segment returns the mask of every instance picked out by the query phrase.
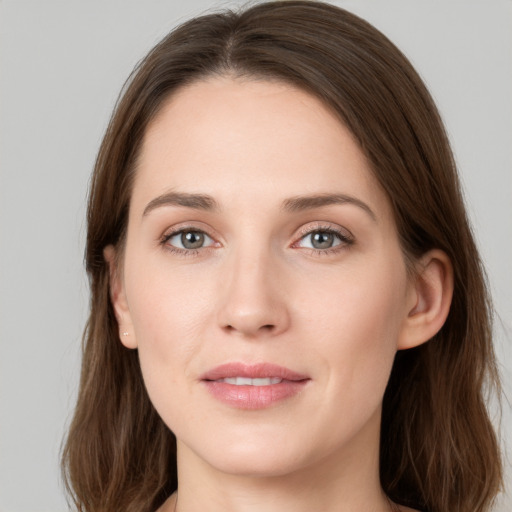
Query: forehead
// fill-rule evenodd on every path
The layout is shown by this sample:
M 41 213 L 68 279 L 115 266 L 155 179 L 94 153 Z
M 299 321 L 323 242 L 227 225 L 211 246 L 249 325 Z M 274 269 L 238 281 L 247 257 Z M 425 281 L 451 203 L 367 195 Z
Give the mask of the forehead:
M 270 81 L 244 80 L 222 77 L 216 77 L 186 86 L 176 92 L 167 100 L 154 120 L 148 126 L 144 139 L 134 187 L 134 200 L 144 197 L 148 201 L 155 195 L 173 189 L 210 194 L 231 204 L 237 200 L 281 200 L 286 197 L 308 193 L 344 192 L 372 197 L 375 202 L 385 200 L 366 159 L 351 133 L 321 101 L 306 92 L 285 83 Z

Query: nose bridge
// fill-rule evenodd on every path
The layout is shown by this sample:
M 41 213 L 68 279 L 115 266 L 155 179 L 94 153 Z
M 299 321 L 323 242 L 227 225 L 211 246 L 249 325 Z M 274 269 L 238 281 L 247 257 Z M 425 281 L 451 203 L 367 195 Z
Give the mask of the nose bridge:
M 254 336 L 266 333 L 279 333 L 288 326 L 288 313 L 282 292 L 279 288 L 279 266 L 276 256 L 272 254 L 271 247 L 260 244 L 256 247 L 252 244 L 240 244 L 230 252 L 229 256 L 226 260 L 223 274 L 224 278 L 221 284 L 223 291 L 219 311 L 219 321 L 222 328 L 234 332 L 238 332 L 248 336 Z

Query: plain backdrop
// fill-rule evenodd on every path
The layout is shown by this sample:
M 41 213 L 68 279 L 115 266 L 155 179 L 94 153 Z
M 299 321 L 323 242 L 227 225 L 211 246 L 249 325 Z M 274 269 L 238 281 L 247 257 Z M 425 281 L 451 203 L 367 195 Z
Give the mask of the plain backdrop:
M 67 509 L 59 474 L 59 450 L 76 396 L 79 375 L 80 339 L 87 313 L 88 289 L 83 264 L 85 203 L 88 181 L 99 144 L 121 85 L 140 58 L 175 25 L 206 10 L 235 6 L 237 2 L 150 0 L 0 0 L 0 359 L 0 512 L 60 512 Z M 507 394 L 512 399 L 512 110 L 512 0 L 341 0 L 336 3 L 366 18 L 391 38 L 406 53 L 425 80 L 439 106 L 453 144 L 478 242 L 487 266 L 497 311 L 496 346 Z M 510 404 L 504 400 L 502 431 L 507 458 L 507 481 L 511 480 L 512 419 Z M 511 495 L 503 497 L 496 512 L 512 511 Z

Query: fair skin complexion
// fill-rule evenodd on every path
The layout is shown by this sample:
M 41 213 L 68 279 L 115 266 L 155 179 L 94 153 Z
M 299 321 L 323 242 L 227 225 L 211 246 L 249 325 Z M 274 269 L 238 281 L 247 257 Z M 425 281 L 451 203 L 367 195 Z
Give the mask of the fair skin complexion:
M 147 129 L 134 183 L 125 249 L 117 260 L 113 246 L 104 251 L 111 268 L 112 299 L 120 327 L 120 340 L 129 348 L 138 350 L 147 391 L 160 416 L 177 437 L 179 482 L 178 512 L 310 512 L 317 509 L 327 512 L 387 512 L 391 509 L 380 487 L 378 470 L 379 434 L 382 398 L 396 351 L 422 344 L 440 329 L 448 313 L 452 286 L 451 265 L 442 251 L 432 250 L 417 263 L 417 276 L 408 275 L 388 199 L 379 186 L 352 135 L 324 105 L 312 96 L 283 83 L 216 77 L 190 85 L 173 94 Z M 218 398 L 205 374 L 228 362 L 251 368 L 260 363 L 278 365 L 301 376 L 301 383 L 289 383 L 291 392 L 276 400 L 268 385 L 281 390 L 284 382 L 250 381 L 254 386 L 223 383 Z M 175 494 L 161 507 L 160 512 L 175 510 Z

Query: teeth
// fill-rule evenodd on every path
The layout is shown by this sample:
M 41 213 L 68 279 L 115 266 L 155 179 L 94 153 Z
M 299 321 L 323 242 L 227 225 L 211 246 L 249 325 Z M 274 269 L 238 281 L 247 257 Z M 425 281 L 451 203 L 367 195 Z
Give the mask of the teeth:
M 282 379 L 276 377 L 270 378 L 253 378 L 255 379 L 244 377 L 230 377 L 219 380 L 219 382 L 222 382 L 234 385 L 243 386 L 241 385 L 262 386 L 266 386 L 282 382 Z

